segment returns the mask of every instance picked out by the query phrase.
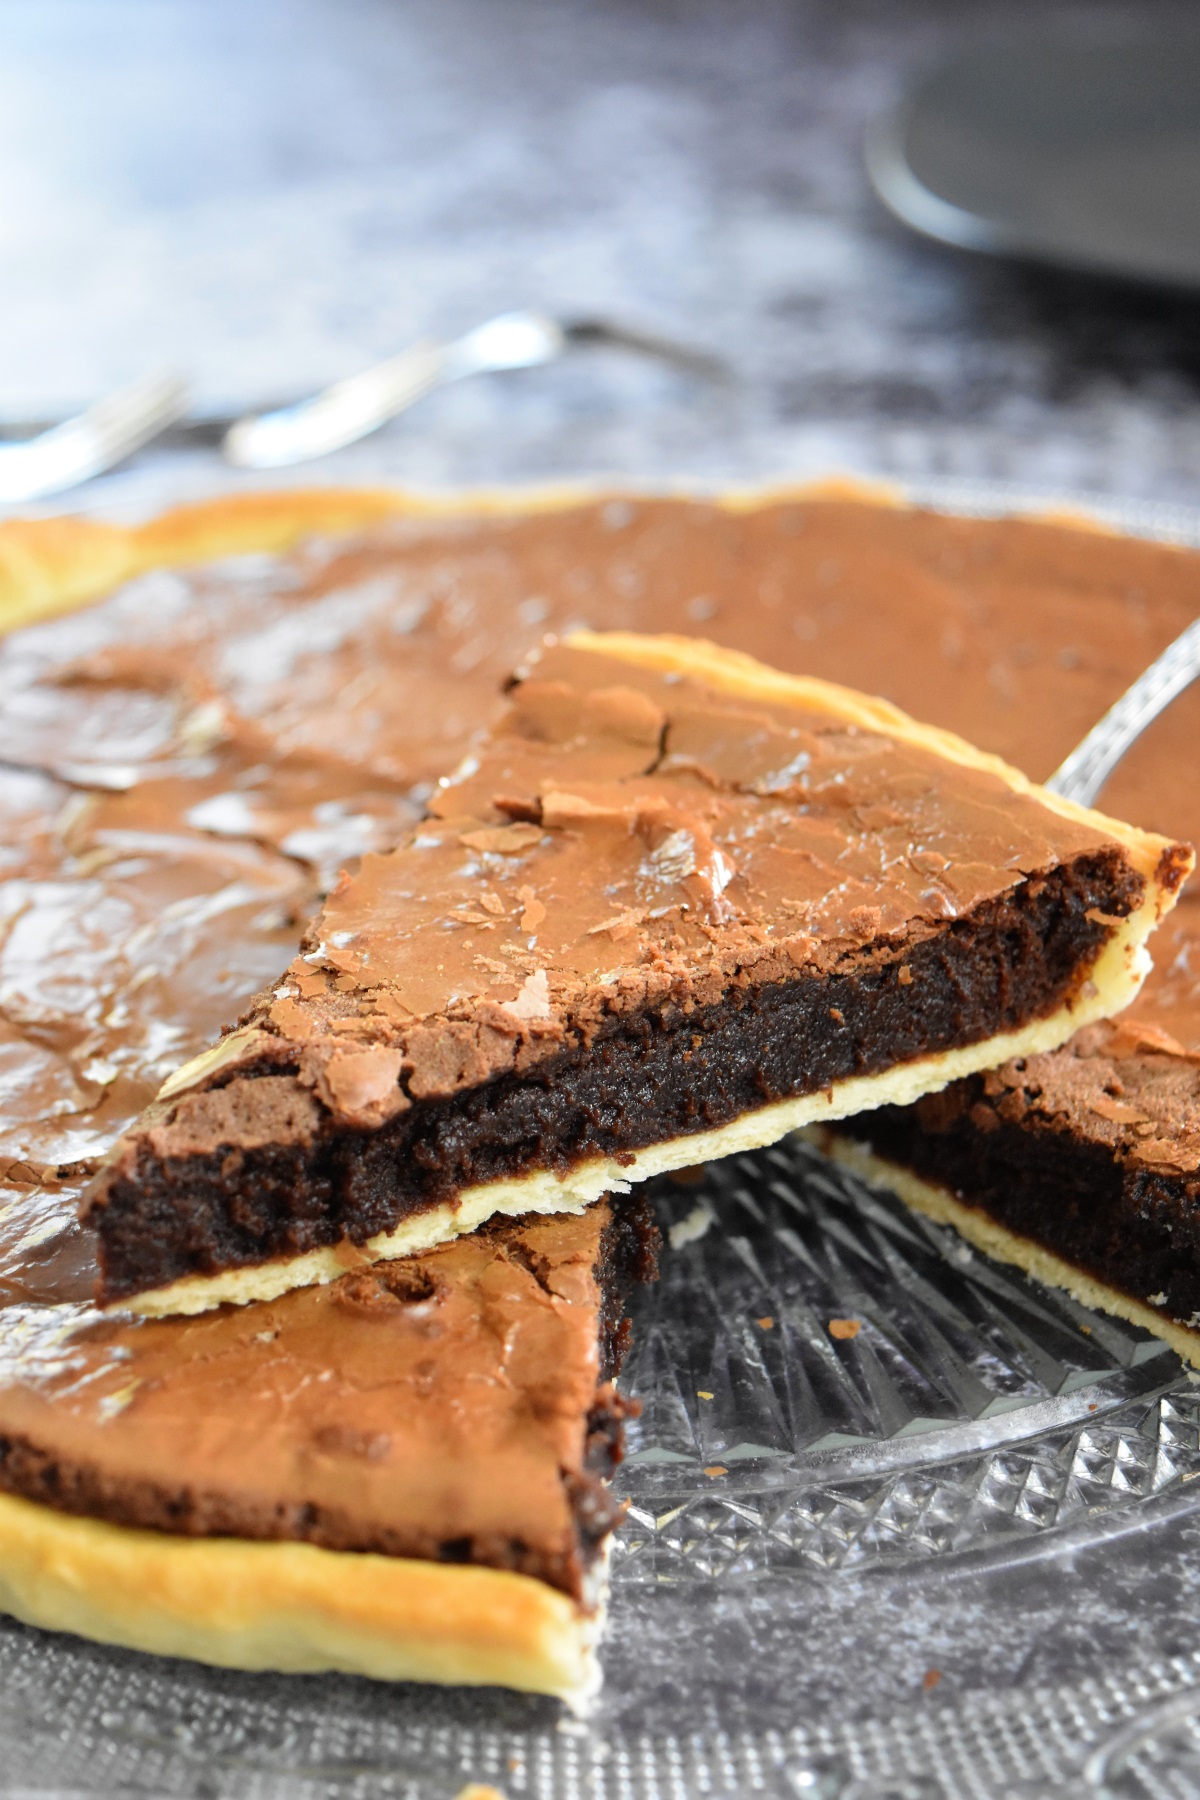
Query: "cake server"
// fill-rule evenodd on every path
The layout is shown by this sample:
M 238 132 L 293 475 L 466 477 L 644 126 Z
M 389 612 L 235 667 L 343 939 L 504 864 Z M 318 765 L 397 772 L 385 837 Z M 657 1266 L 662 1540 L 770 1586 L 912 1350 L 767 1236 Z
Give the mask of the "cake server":
M 475 374 L 534 367 L 555 360 L 567 347 L 584 344 L 610 344 L 657 357 L 711 377 L 722 369 L 715 358 L 650 334 L 595 320 L 561 321 L 529 309 L 502 314 L 445 344 L 425 340 L 298 403 L 236 421 L 223 440 L 226 459 L 243 468 L 285 467 L 335 451 L 371 433 L 435 389 Z
M 0 502 L 19 503 L 61 492 L 109 469 L 153 439 L 184 413 L 187 403 L 187 384 L 177 375 L 168 372 L 151 375 L 99 401 L 84 412 L 21 442 L 0 443 Z
M 1103 786 L 1121 758 L 1153 720 L 1200 675 L 1200 618 L 1187 627 L 1121 696 L 1043 785 L 1050 791 L 1089 807 L 1094 804 Z

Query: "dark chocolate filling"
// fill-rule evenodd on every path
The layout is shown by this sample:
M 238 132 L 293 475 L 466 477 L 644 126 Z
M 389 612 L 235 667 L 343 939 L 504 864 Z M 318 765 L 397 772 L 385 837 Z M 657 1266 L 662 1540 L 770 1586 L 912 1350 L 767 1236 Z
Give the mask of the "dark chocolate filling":
M 1143 881 L 1114 847 L 1034 877 L 909 949 L 868 946 L 857 968 L 848 973 L 730 989 L 718 1004 L 688 1012 L 678 1004 L 615 1019 L 607 1035 L 571 1045 L 527 1074 L 503 1076 L 444 1100 L 420 1102 L 374 1133 L 330 1124 L 309 1141 L 249 1148 L 221 1144 L 213 1152 L 159 1161 L 143 1150 L 132 1173 L 113 1174 L 91 1205 L 90 1220 L 98 1227 L 103 1302 L 110 1303 L 181 1278 L 294 1255 L 347 1238 L 357 1244 L 476 1184 L 546 1168 L 561 1172 L 597 1154 L 616 1158 L 652 1144 L 719 1127 L 769 1103 L 819 1091 L 838 1081 L 983 1040 L 1053 1012 L 1075 993 L 1111 932 L 1103 917 L 1125 916 L 1141 898 Z
M 229 1536 L 243 1539 L 304 1541 L 330 1549 L 483 1565 L 530 1575 L 579 1599 L 601 1544 L 624 1514 L 605 1485 L 623 1456 L 624 1421 L 641 1408 L 621 1397 L 612 1385 L 629 1340 L 625 1308 L 632 1284 L 656 1278 L 659 1234 L 647 1203 L 638 1195 L 613 1200 L 611 1221 L 602 1235 L 595 1273 L 601 1292 L 599 1333 L 603 1379 L 587 1416 L 581 1468 L 560 1471 L 575 1526 L 575 1542 L 565 1548 L 494 1535 L 442 1540 L 404 1526 L 370 1528 L 350 1515 L 304 1503 L 263 1508 L 241 1496 L 210 1492 L 187 1481 L 174 1490 L 153 1482 L 112 1475 L 97 1465 L 69 1462 L 24 1437 L 0 1435 L 0 1489 L 62 1511 L 182 1536 Z
M 1200 1177 L 1153 1170 L 1123 1161 L 1109 1149 L 1072 1131 L 1069 1121 L 1027 1113 L 1021 1121 L 1002 1121 L 985 1102 L 982 1077 L 972 1077 L 910 1108 L 884 1107 L 841 1128 L 879 1155 L 948 1190 L 962 1202 L 1115 1289 L 1146 1303 L 1156 1296 L 1156 1311 L 1185 1322 L 1200 1312 Z M 968 1114 L 981 1105 L 994 1122 L 985 1130 Z

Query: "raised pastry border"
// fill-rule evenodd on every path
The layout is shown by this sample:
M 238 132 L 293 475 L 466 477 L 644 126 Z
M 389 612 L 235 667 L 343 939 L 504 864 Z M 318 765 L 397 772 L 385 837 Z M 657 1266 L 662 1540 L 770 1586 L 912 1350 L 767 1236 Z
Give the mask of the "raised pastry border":
M 558 511 L 608 498 L 687 497 L 687 489 L 647 490 L 583 483 L 421 494 L 396 489 L 304 488 L 234 494 L 171 508 L 139 525 L 128 526 L 66 514 L 47 518 L 13 518 L 0 523 L 0 633 L 80 608 L 124 582 L 156 568 L 202 563 L 238 554 L 284 551 L 310 536 L 344 536 L 390 520 L 487 516 L 516 517 Z M 900 490 L 891 484 L 833 477 L 824 481 L 728 491 L 706 496 L 710 503 L 736 513 L 787 500 L 842 500 L 897 507 L 906 504 Z
M 23 1498 L 0 1494 L 0 1609 L 26 1623 L 132 1649 L 244 1670 L 335 1671 L 386 1680 L 462 1685 L 496 1685 L 558 1698 L 579 1709 L 600 1685 L 594 1647 L 602 1622 L 602 1609 L 586 1610 L 549 1585 L 528 1576 L 482 1567 L 332 1551 L 300 1543 L 176 1537 L 59 1512 Z
M 1200 1333 L 1174 1321 L 1149 1305 L 1121 1292 L 1054 1254 L 1035 1241 L 1008 1230 L 979 1209 L 968 1206 L 942 1185 L 930 1182 L 902 1166 L 880 1157 L 858 1140 L 842 1133 L 817 1127 L 804 1134 L 831 1159 L 871 1185 L 890 1191 L 916 1212 L 955 1229 L 969 1244 L 993 1259 L 1016 1266 L 1045 1285 L 1064 1290 L 1085 1307 L 1109 1313 L 1162 1339 L 1184 1361 L 1200 1368 Z
M 833 476 L 822 479 L 713 490 L 683 484 L 658 488 L 587 482 L 425 494 L 391 488 L 303 488 L 233 494 L 171 508 L 138 525 L 129 526 L 68 514 L 42 518 L 11 518 L 0 523 L 0 633 L 82 607 L 128 580 L 156 568 L 213 561 L 231 555 L 286 550 L 311 535 L 343 536 L 389 520 L 478 516 L 518 517 L 567 509 L 606 499 L 700 499 L 731 512 L 750 512 L 773 504 L 827 500 L 917 510 L 938 510 L 908 498 L 899 484 L 859 477 Z M 1050 506 L 1012 515 L 1049 526 L 1118 537 L 1118 529 L 1080 510 Z

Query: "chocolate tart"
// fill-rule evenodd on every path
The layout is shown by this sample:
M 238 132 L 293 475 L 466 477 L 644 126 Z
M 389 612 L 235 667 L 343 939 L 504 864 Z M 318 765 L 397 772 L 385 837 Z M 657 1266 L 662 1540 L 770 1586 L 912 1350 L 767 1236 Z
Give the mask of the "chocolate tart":
M 157 1102 L 118 1143 L 86 1195 L 85 1218 L 98 1234 L 102 1301 L 165 1314 L 257 1299 L 337 1275 L 348 1258 L 405 1255 L 504 1213 L 569 1209 L 653 1174 L 774 1141 L 796 1126 L 911 1099 L 981 1067 L 1056 1046 L 1079 1025 L 1117 1011 L 1134 996 L 1148 966 L 1143 944 L 1191 865 L 1186 848 L 1042 794 L 1012 769 L 882 703 L 693 640 L 579 633 L 548 650 L 512 687 L 509 713 L 432 800 L 429 817 L 387 855 L 371 856 L 331 894 L 290 967 L 237 1029 L 168 1080 Z
M 100 1315 L 84 1303 L 11 1307 L 0 1313 L 0 1607 L 22 1620 L 131 1647 L 243 1668 L 334 1669 L 392 1679 L 501 1684 L 580 1701 L 594 1688 L 607 1539 L 621 1514 L 604 1484 L 620 1457 L 625 1406 L 612 1385 L 628 1336 L 623 1300 L 633 1280 L 653 1277 L 657 1236 L 641 1202 L 598 1203 L 577 1216 L 499 1222 L 422 1256 L 364 1269 L 264 1305 L 162 1322 Z
M 220 1331 L 256 1392 L 275 1349 L 255 1320 L 334 1316 L 337 1282 L 259 1306 L 161 1322 L 92 1314 L 93 1249 L 74 1221 L 72 1197 L 116 1132 L 151 1098 L 169 1069 L 204 1045 L 286 961 L 327 869 L 396 840 L 427 808 L 431 783 L 502 710 L 501 681 L 534 630 L 591 627 L 708 632 L 773 664 L 872 689 L 1044 777 L 1143 666 L 1195 615 L 1197 555 L 1060 521 L 956 519 L 828 488 L 706 500 L 624 496 L 471 497 L 436 506 L 391 494 L 297 493 L 213 502 L 127 529 L 78 520 L 7 521 L 0 528 L 0 788 L 0 866 L 16 898 L 0 928 L 0 1316 L 18 1400 L 1 1414 L 24 1444 L 0 1502 L 4 1606 L 37 1624 L 242 1666 L 329 1667 L 502 1683 L 577 1695 L 590 1679 L 597 1617 L 584 1603 L 601 1563 L 580 1559 L 583 1598 L 523 1569 L 330 1547 L 331 1538 L 194 1537 L 162 1523 L 181 1486 L 158 1483 L 156 1507 L 83 1515 L 45 1485 L 54 1466 L 81 1503 L 127 1507 L 136 1484 L 97 1481 L 110 1425 L 132 1435 L 154 1388 L 125 1389 L 102 1348 Z M 1180 700 L 1120 767 L 1105 797 L 1113 810 L 1177 838 L 1200 837 L 1200 786 L 1193 777 L 1200 690 Z M 1124 1018 L 1200 1050 L 1200 911 L 1187 896 L 1156 936 L 1158 967 Z M 57 1351 L 78 1333 L 108 1402 L 103 1421 L 82 1417 Z M 350 1450 L 359 1395 L 337 1421 L 349 1469 L 376 1467 Z M 1174 1096 L 1159 1136 L 1180 1136 L 1187 1097 Z M 577 1232 L 580 1219 L 527 1220 L 520 1230 Z M 1161 1050 L 1123 1049 L 1123 1062 L 1144 1072 Z M 416 1258 L 417 1267 L 450 1257 L 466 1239 Z M 205 1506 L 174 1515 L 201 1531 Z M 306 1482 L 329 1443 L 302 1459 Z M 521 1289 L 542 1316 L 544 1293 Z

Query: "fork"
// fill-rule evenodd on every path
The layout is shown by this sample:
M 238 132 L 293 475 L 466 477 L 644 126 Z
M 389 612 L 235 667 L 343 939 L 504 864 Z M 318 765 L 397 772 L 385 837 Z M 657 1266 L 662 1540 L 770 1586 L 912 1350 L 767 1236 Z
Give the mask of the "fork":
M 724 372 L 718 359 L 656 336 L 598 320 L 561 321 L 529 309 L 500 315 L 446 344 L 426 340 L 301 402 L 237 421 L 223 439 L 224 455 L 235 465 L 254 469 L 287 466 L 333 452 L 367 435 L 439 387 L 475 374 L 539 366 L 555 359 L 570 345 L 610 344 L 662 359 L 710 377 Z
M 1200 618 L 1187 627 L 1119 698 L 1043 785 L 1054 793 L 1084 805 L 1092 805 L 1118 762 L 1150 723 L 1200 675 Z
M 0 444 L 0 502 L 24 502 L 63 491 L 109 469 L 160 434 L 187 410 L 186 382 L 173 373 L 159 373 L 143 379 L 99 401 L 85 411 L 22 442 Z

